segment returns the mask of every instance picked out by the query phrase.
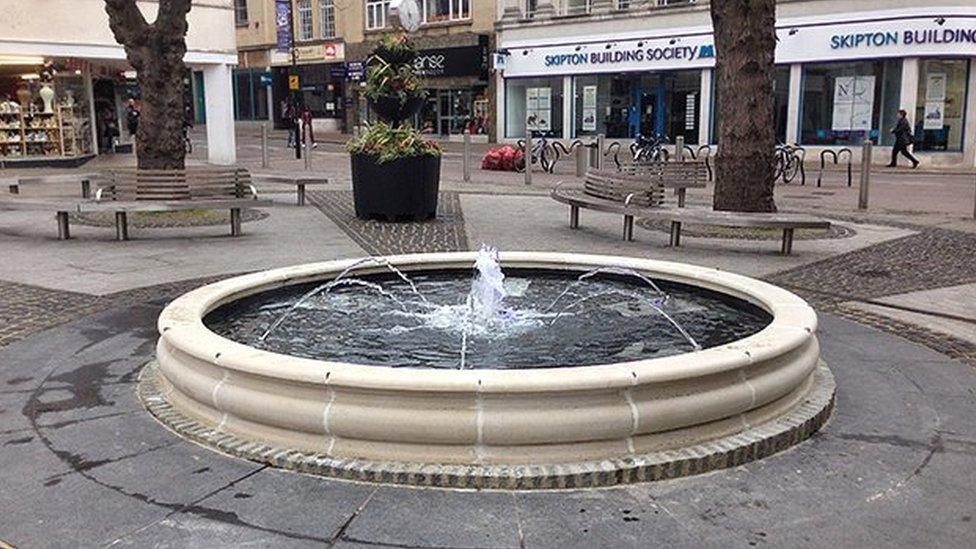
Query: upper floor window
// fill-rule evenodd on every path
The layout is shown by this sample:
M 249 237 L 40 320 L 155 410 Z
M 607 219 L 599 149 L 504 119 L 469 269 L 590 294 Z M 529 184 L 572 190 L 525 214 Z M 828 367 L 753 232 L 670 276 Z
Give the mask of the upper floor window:
M 592 0 L 564 0 L 563 7 L 565 15 L 570 15 L 589 14 L 592 9 Z
M 434 23 L 448 21 L 453 21 L 470 19 L 471 15 L 470 10 L 470 6 L 471 0 L 424 0 L 423 5 L 424 22 L 429 23 Z
M 235 18 L 235 23 L 240 26 L 249 24 L 248 23 L 247 4 L 247 0 L 234 0 Z
M 336 35 L 335 8 L 334 0 L 320 0 L 320 15 L 321 33 L 323 38 L 334 38 Z
M 366 27 L 368 30 L 379 29 L 384 29 L 387 25 L 390 0 L 367 0 L 366 5 Z
M 298 40 L 311 40 L 313 36 L 312 1 L 310 0 L 297 0 L 298 28 Z

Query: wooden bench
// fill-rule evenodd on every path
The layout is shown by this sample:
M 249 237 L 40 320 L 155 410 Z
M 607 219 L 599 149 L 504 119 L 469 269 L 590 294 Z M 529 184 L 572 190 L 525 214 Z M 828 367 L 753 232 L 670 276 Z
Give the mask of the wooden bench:
M 100 176 L 97 174 L 58 174 L 54 175 L 50 175 L 26 177 L 19 178 L 16 183 L 8 186 L 9 193 L 15 195 L 20 194 L 20 188 L 25 185 L 42 184 L 50 184 L 66 182 L 79 182 L 81 187 L 81 197 L 85 199 L 91 198 L 91 182 Z
M 269 183 L 291 185 L 297 186 L 297 206 L 304 206 L 306 203 L 306 186 L 323 185 L 328 184 L 328 178 L 320 175 L 290 175 L 268 174 L 252 174 L 252 181 L 256 183 Z
M 570 228 L 579 229 L 579 216 L 580 208 L 606 212 L 623 214 L 624 220 L 623 239 L 627 241 L 633 240 L 633 225 L 635 216 L 641 216 L 661 205 L 664 199 L 664 189 L 660 182 L 640 176 L 608 171 L 590 171 L 585 175 L 583 190 L 562 189 L 563 182 L 558 183 L 550 193 L 553 199 L 570 206 Z
M 620 168 L 621 173 L 643 177 L 661 185 L 664 189 L 675 189 L 679 208 L 685 207 L 687 188 L 705 188 L 709 179 L 708 167 L 704 161 L 675 161 L 673 162 L 659 162 L 639 163 L 624 165 Z
M 230 209 L 231 236 L 242 236 L 241 209 L 272 205 L 270 200 L 259 200 L 248 171 L 242 167 L 190 167 L 182 170 L 143 170 L 132 168 L 115 170 L 103 174 L 100 188 L 95 192 L 95 201 L 79 204 L 79 212 L 110 211 L 115 213 L 116 236 L 118 240 L 128 240 L 127 213 L 132 212 L 156 212 L 201 209 Z
M 756 228 L 779 229 L 783 230 L 781 253 L 788 256 L 792 253 L 794 233 L 795 229 L 805 228 L 810 229 L 830 229 L 830 222 L 811 216 L 799 214 L 773 213 L 751 213 L 716 211 L 696 208 L 683 208 L 681 209 L 661 209 L 645 213 L 641 218 L 670 221 L 670 245 L 674 247 L 680 246 L 682 223 L 692 223 L 706 225 L 745 228 Z

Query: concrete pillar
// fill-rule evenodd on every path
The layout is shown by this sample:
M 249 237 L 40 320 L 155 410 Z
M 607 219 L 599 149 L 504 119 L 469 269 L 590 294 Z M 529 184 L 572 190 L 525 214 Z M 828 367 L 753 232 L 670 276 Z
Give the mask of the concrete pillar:
M 699 139 L 698 141 L 700 145 L 710 144 L 711 140 L 711 127 L 713 107 L 713 80 L 714 70 L 707 68 L 701 71 L 700 95 L 699 130 Z
M 909 119 L 914 122 L 918 96 L 920 65 L 919 58 L 906 58 L 903 60 L 902 73 L 902 79 L 900 91 L 899 108 L 906 110 L 909 114 Z
M 207 117 L 207 125 L 208 161 L 213 164 L 228 165 L 236 163 L 236 150 L 235 127 L 233 107 L 232 78 L 231 65 L 216 64 L 203 66 L 205 101 Z
M 967 106 L 965 111 L 966 115 L 963 143 L 964 149 L 964 166 L 976 167 L 976 64 L 970 59 Z
M 802 100 L 802 64 L 792 64 L 790 67 L 789 92 L 787 110 L 787 117 L 786 134 L 785 138 L 787 143 L 799 143 L 800 139 L 801 123 L 800 119 Z
M 563 79 L 563 104 L 562 108 L 563 124 L 563 128 L 561 136 L 562 139 L 570 139 L 574 131 L 575 119 L 574 115 L 575 107 L 575 92 L 573 84 L 573 77 L 566 75 Z

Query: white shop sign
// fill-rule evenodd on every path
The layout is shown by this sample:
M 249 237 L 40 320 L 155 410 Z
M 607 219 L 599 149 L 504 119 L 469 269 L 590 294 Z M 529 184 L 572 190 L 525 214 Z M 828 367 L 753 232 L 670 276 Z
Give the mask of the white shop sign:
M 976 8 L 954 8 L 951 15 L 942 12 L 929 15 L 894 15 L 890 12 L 874 12 L 845 14 L 845 22 L 819 21 L 810 19 L 780 20 L 777 29 L 776 63 L 783 64 L 894 57 L 929 56 L 976 56 Z M 504 66 L 504 77 L 549 76 L 705 68 L 712 68 L 716 59 L 712 34 L 696 29 L 675 29 L 667 36 L 637 37 L 631 36 L 605 41 L 576 38 L 580 42 L 560 45 L 533 45 L 529 43 L 504 44 L 502 50 L 508 53 Z

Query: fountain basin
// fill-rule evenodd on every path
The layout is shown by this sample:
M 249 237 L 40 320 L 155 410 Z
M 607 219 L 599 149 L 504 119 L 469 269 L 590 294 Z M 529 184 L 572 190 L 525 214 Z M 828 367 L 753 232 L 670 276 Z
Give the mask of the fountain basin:
M 747 277 L 684 264 L 631 258 L 552 253 L 502 252 L 502 267 L 580 273 L 599 267 L 632 269 L 656 279 L 695 286 L 743 300 L 768 312 L 773 320 L 758 333 L 720 346 L 674 356 L 592 366 L 510 370 L 441 370 L 361 365 L 283 355 L 231 341 L 209 330 L 202 319 L 220 306 L 276 288 L 331 279 L 355 263 L 351 260 L 303 265 L 237 277 L 196 289 L 172 302 L 160 315 L 157 360 L 146 370 L 140 392 L 148 408 L 171 427 L 185 435 L 229 453 L 307 471 L 354 479 L 474 487 L 550 487 L 604 484 L 669 477 L 738 464 L 782 449 L 814 432 L 829 416 L 834 393 L 831 374 L 820 362 L 816 313 L 802 299 L 787 291 Z M 476 259 L 474 252 L 390 257 L 391 263 L 406 273 L 469 269 Z M 362 265 L 352 271 L 358 276 L 384 272 L 382 266 Z

